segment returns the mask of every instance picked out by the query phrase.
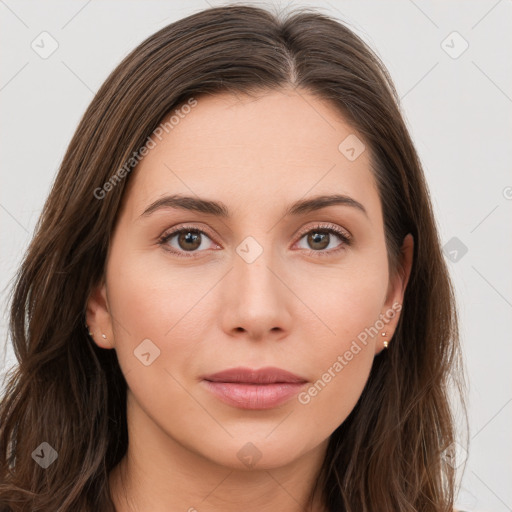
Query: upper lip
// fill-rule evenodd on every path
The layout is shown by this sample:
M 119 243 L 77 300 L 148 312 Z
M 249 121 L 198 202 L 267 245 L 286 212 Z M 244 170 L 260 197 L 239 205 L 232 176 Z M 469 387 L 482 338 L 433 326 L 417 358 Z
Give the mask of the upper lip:
M 204 380 L 215 382 L 242 383 L 260 384 L 281 383 L 300 383 L 307 382 L 307 380 L 288 371 L 275 367 L 268 367 L 257 369 L 253 369 L 246 367 L 238 367 L 225 370 L 203 377 Z

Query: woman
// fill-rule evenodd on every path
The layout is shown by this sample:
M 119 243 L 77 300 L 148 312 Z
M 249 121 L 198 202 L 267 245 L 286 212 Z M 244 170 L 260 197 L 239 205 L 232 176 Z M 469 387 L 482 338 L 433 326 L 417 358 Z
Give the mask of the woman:
M 10 328 L 19 367 L 13 369 L 0 408 L 0 511 L 228 511 L 232 510 L 329 511 L 449 511 L 454 505 L 453 424 L 448 401 L 448 377 L 460 383 L 457 314 L 422 168 L 401 115 L 393 83 L 379 58 L 348 28 L 324 15 L 304 9 L 283 18 L 258 8 L 240 5 L 207 9 L 169 25 L 144 41 L 112 72 L 89 106 L 70 144 L 14 286 Z

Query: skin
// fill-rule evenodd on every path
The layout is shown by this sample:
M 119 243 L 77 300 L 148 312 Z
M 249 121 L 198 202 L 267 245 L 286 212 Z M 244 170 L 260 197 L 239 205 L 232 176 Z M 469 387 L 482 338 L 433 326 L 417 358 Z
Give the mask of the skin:
M 238 511 L 242 503 L 245 511 L 301 512 L 323 461 L 329 437 L 351 412 L 363 390 L 376 354 L 383 350 L 383 339 L 391 339 L 399 318 L 399 311 L 376 336 L 369 336 L 366 344 L 306 405 L 294 397 L 284 404 L 268 410 L 244 410 L 221 402 L 204 387 L 201 376 L 237 366 L 253 367 L 276 366 L 305 377 L 312 386 L 351 346 L 354 340 L 403 298 L 412 263 L 413 239 L 407 234 L 402 247 L 401 272 L 389 275 L 381 204 L 371 170 L 368 148 L 352 162 L 337 149 L 341 141 L 355 132 L 331 105 L 305 92 L 283 89 L 252 97 L 225 93 L 198 98 L 198 104 L 146 155 L 130 178 L 107 258 L 105 280 L 96 287 L 88 300 L 87 320 L 95 342 L 104 349 L 115 349 L 128 385 L 127 407 L 129 439 L 128 454 L 109 476 L 117 511 Z M 140 218 L 147 206 L 164 195 L 180 193 L 223 202 L 232 214 L 229 218 L 165 207 Z M 205 232 L 192 257 L 179 257 L 158 244 L 159 236 L 184 223 Z M 302 198 L 342 193 L 360 202 L 368 214 L 348 205 L 334 205 L 299 216 L 284 216 L 285 207 Z M 342 229 L 353 237 L 350 246 L 331 233 L 324 248 L 307 238 L 318 222 Z M 143 339 L 149 339 L 160 349 L 160 355 L 147 367 L 133 353 Z M 254 262 L 248 264 L 235 250 L 250 235 L 264 250 Z M 251 442 L 262 457 L 250 468 L 236 454 Z M 192 242 L 179 242 L 178 235 L 167 242 L 167 247 L 187 255 Z M 315 499 L 313 510 L 324 511 L 320 499 Z

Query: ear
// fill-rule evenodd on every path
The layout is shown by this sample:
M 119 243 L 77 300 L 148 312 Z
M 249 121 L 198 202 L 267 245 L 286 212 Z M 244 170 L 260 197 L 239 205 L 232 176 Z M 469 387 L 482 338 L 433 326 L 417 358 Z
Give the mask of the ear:
M 411 272 L 413 262 L 414 246 L 414 237 L 409 233 L 404 238 L 400 252 L 398 266 L 395 273 L 390 278 L 386 300 L 384 305 L 383 318 L 388 320 L 379 336 L 380 339 L 376 346 L 376 353 L 380 352 L 384 347 L 383 342 L 385 340 L 389 343 L 394 334 L 399 320 L 406 288 Z M 385 332 L 385 336 L 380 335 Z
M 86 321 L 92 339 L 100 348 L 110 349 L 114 348 L 114 341 L 112 325 L 112 319 L 109 311 L 108 300 L 105 283 L 103 279 L 100 284 L 93 289 L 87 301 L 86 314 Z

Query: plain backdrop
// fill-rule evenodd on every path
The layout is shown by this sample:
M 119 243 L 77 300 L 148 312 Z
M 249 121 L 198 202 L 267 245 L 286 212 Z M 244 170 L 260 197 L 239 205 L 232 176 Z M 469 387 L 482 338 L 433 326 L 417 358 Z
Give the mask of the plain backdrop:
M 347 24 L 377 52 L 388 68 L 401 98 L 401 108 L 423 164 L 433 200 L 441 238 L 457 294 L 464 354 L 469 383 L 469 453 L 458 500 L 459 507 L 469 511 L 512 512 L 512 387 L 510 375 L 512 364 L 512 278 L 511 274 L 512 150 L 512 1 L 381 1 L 274 2 L 246 2 L 261 6 L 313 6 Z M 230 3 L 211 0 L 179 1 L 47 1 L 43 2 L 0 0 L 0 131 L 0 282 L 1 294 L 0 341 L 0 380 L 6 370 L 16 363 L 7 334 L 7 294 L 64 153 L 81 116 L 102 82 L 123 57 L 146 37 L 173 21 L 208 7 Z M 48 53 L 58 44 L 52 55 L 41 55 L 43 45 Z

